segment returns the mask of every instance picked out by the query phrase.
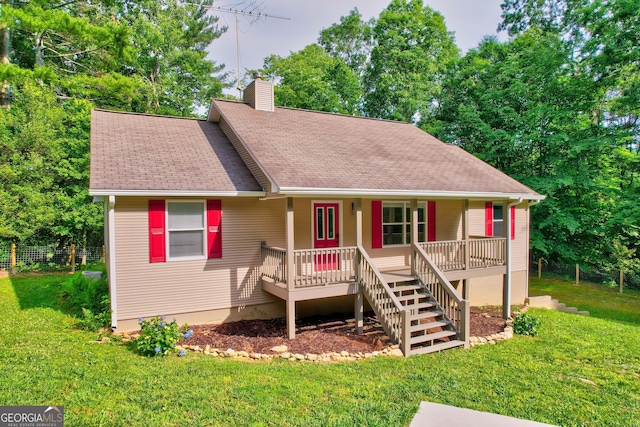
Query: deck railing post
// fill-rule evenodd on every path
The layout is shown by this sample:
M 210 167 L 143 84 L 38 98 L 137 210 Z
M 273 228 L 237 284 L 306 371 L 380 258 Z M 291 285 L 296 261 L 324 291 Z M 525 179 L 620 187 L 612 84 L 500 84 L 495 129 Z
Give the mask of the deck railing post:
M 294 218 L 293 199 L 289 196 L 286 200 L 287 205 L 286 208 L 286 279 L 287 286 L 290 291 L 294 290 L 295 286 L 295 274 L 294 251 Z
M 464 349 L 469 348 L 470 322 L 470 305 L 469 300 L 465 299 L 461 301 L 460 308 L 460 339 L 464 341 Z
M 400 343 L 401 349 L 405 357 L 409 357 L 411 352 L 411 311 L 407 309 L 401 310 L 402 332 L 402 338 Z

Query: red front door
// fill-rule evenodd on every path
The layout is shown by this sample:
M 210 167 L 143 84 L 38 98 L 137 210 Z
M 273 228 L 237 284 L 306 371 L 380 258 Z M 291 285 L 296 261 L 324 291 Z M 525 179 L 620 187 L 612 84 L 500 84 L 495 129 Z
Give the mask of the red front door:
M 314 215 L 314 249 L 323 249 L 339 247 L 339 203 L 313 203 Z M 315 271 L 340 270 L 340 261 L 337 254 L 325 253 L 314 256 Z

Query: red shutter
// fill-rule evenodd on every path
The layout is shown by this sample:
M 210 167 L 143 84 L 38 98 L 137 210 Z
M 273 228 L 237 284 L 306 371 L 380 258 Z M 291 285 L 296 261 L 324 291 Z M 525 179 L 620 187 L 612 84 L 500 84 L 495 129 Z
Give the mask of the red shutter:
M 208 258 L 222 258 L 222 246 L 221 223 L 222 215 L 221 204 L 221 200 L 207 200 L 207 236 Z
M 493 203 L 491 202 L 486 202 L 485 207 L 485 235 L 488 236 L 493 236 Z
M 371 244 L 372 248 L 382 248 L 382 241 L 383 243 L 382 234 L 382 201 L 372 201 L 372 242 Z
M 166 257 L 165 253 L 166 245 L 165 212 L 165 200 L 149 200 L 148 208 L 149 226 L 149 249 L 150 263 L 159 262 L 166 262 Z
M 510 209 L 511 221 L 511 240 L 514 240 L 515 238 L 515 206 L 512 206 Z
M 436 201 L 427 201 L 427 241 L 436 241 Z

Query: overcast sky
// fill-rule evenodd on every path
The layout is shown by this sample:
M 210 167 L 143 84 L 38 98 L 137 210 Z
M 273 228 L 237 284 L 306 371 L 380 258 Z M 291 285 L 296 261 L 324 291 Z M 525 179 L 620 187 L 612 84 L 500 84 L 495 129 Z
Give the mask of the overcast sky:
M 320 31 L 338 22 L 341 16 L 347 15 L 356 6 L 365 20 L 377 16 L 389 4 L 389 0 L 256 0 L 256 4 L 261 5 L 262 13 L 290 18 L 290 20 L 268 18 L 251 24 L 246 18 L 239 16 L 240 57 L 241 61 L 240 70 L 262 68 L 264 58 L 272 54 L 287 56 L 291 52 L 299 51 L 309 44 L 316 42 Z M 495 34 L 501 13 L 500 5 L 503 0 L 425 0 L 424 3 L 443 14 L 447 28 L 455 33 L 456 43 L 463 53 L 477 45 L 484 35 Z M 219 24 L 229 26 L 227 33 L 223 35 L 210 46 L 210 58 L 225 65 L 225 70 L 237 74 L 236 35 L 235 18 L 233 14 L 214 12 L 220 16 Z M 232 9 L 246 7 L 250 1 L 232 0 L 221 0 L 214 3 L 215 7 Z M 501 39 L 506 37 L 502 32 Z

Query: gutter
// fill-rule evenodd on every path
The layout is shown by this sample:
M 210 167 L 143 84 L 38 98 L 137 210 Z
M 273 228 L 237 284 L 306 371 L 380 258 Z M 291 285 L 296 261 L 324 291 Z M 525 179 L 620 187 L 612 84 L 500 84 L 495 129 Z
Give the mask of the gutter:
M 90 189 L 89 194 L 93 196 L 129 196 L 152 197 L 264 197 L 267 193 L 264 191 L 195 191 L 187 190 L 183 191 L 179 190 L 174 191 L 158 190 L 128 190 L 106 189 Z
M 308 196 L 312 197 L 316 196 L 375 197 L 396 198 L 400 199 L 412 197 L 423 197 L 435 199 L 448 199 L 455 198 L 485 200 L 487 199 L 528 200 L 534 200 L 538 201 L 542 200 L 547 196 L 521 193 L 471 192 L 443 191 L 390 190 L 369 189 L 329 188 L 293 187 L 279 187 L 279 194 L 289 196 Z

